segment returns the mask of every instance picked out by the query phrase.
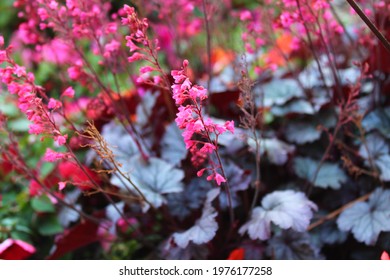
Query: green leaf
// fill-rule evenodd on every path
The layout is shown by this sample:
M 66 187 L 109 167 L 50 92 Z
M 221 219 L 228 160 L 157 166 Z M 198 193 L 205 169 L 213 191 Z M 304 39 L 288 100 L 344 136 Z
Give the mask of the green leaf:
M 42 178 L 44 178 L 48 175 L 54 170 L 55 166 L 55 164 L 50 162 L 44 162 L 41 167 L 40 170 L 40 177 Z
M 29 129 L 30 122 L 26 119 L 15 119 L 17 120 L 12 120 L 8 122 L 8 126 L 10 130 L 17 132 L 27 132 Z
M 16 240 L 21 240 L 25 241 L 29 243 L 32 243 L 29 235 L 26 233 L 24 232 L 15 231 L 11 232 L 11 238 L 15 239 Z
M 34 197 L 31 201 L 31 205 L 34 210 L 38 212 L 42 212 L 51 213 L 55 212 L 55 208 L 51 201 L 50 200 L 46 195 L 43 195 L 39 197 Z
M 9 102 L 4 96 L 0 96 L 0 111 L 5 115 L 9 117 L 16 117 L 18 116 L 20 112 L 13 102 Z
M 344 171 L 335 163 L 324 162 L 321 166 L 313 183 L 313 185 L 318 187 L 325 188 L 329 187 L 335 189 L 339 189 L 342 183 L 346 182 L 347 177 Z M 293 167 L 295 172 L 297 176 L 308 181 L 312 182 L 316 173 L 319 162 L 308 158 L 298 157 L 295 158 Z
M 41 235 L 48 236 L 57 234 L 62 232 L 64 230 L 63 229 L 55 215 L 50 215 L 48 216 L 44 215 L 46 216 L 38 217 L 36 226 L 38 227 L 38 231 Z

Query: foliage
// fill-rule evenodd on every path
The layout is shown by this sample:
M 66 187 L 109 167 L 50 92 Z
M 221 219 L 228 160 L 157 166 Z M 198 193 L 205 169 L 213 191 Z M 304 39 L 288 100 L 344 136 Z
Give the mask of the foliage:
M 10 1 L 1 2 L 0 38 L 0 259 L 335 259 L 388 258 L 390 227 L 390 196 L 389 101 L 390 47 L 376 38 L 380 34 L 390 38 L 388 1 L 357 1 L 378 30 L 371 32 L 345 2 L 320 0 L 272 1 L 199 0 L 151 1 L 68 0 Z

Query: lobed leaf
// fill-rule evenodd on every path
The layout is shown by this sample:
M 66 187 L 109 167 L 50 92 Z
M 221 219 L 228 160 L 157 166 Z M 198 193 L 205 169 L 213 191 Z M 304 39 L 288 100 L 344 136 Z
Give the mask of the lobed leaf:
M 340 230 L 345 231 L 351 231 L 357 241 L 363 242 L 367 245 L 374 245 L 381 231 L 390 231 L 390 190 L 384 190 L 378 187 L 371 195 L 368 202 L 359 202 L 343 211 L 337 220 L 337 224 Z

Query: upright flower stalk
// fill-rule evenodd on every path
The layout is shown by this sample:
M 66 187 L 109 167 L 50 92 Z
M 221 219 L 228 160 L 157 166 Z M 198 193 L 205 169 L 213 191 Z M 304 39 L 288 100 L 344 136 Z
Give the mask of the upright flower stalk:
M 195 167 L 199 167 L 208 161 L 210 167 L 204 167 L 197 171 L 197 176 L 202 177 L 205 171 L 210 174 L 206 177 L 208 181 L 214 180 L 218 186 L 225 183 L 229 206 L 231 225 L 234 221 L 234 217 L 231 194 L 227 179 L 218 150 L 218 137 L 222 134 L 228 131 L 234 134 L 234 121 L 226 121 L 223 125 L 215 123 L 211 118 L 206 118 L 203 112 L 203 108 L 202 104 L 204 100 L 208 98 L 207 91 L 204 87 L 197 85 L 193 85 L 190 80 L 187 73 L 187 68 L 189 64 L 188 60 L 184 60 L 182 70 L 172 70 L 171 74 L 174 79 L 174 84 L 171 86 L 175 103 L 179 111 L 175 120 L 178 127 L 183 131 L 182 135 L 187 149 L 191 154 L 191 162 Z M 211 157 L 214 154 L 216 161 Z
M 196 166 L 200 166 L 208 159 L 210 163 L 211 167 L 201 169 L 196 173 L 200 178 L 207 169 L 211 172 L 209 176 L 207 176 L 207 180 L 215 180 L 218 186 L 227 181 L 218 151 L 218 136 L 227 131 L 234 133 L 234 121 L 226 121 L 223 125 L 214 123 L 210 118 L 205 118 L 203 113 L 202 103 L 207 97 L 207 90 L 201 86 L 192 84 L 187 75 L 188 60 L 184 60 L 182 70 L 173 70 L 171 74 L 175 82 L 172 86 L 173 97 L 177 106 L 179 111 L 175 120 L 179 128 L 183 130 L 182 134 L 186 147 L 192 154 L 191 161 Z M 213 153 L 216 157 L 218 162 L 214 162 L 211 157 Z

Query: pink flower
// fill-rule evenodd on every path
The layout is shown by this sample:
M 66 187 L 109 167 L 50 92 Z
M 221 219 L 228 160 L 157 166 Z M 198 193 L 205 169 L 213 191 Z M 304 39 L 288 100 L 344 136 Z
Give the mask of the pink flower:
M 66 182 L 58 182 L 59 190 L 62 191 L 66 186 Z
M 109 34 L 113 34 L 117 32 L 117 24 L 114 22 L 109 23 L 106 27 L 106 33 Z
M 216 151 L 216 149 L 215 145 L 214 145 L 210 143 L 205 143 L 203 147 L 200 150 L 200 152 L 208 154 L 211 154 L 215 149 Z
M 143 74 L 148 73 L 156 70 L 152 67 L 150 66 L 145 66 L 140 68 L 140 73 Z
M 390 260 L 390 258 L 389 254 L 385 251 L 383 251 L 380 259 L 383 260 Z
M 107 58 L 111 57 L 113 53 L 114 53 L 119 50 L 120 46 L 120 43 L 118 41 L 114 40 L 113 39 L 110 43 L 106 44 L 104 48 L 104 52 L 103 56 Z
M 4 44 L 4 38 L 1 34 L 0 36 L 0 46 L 1 48 Z
M 230 131 L 233 135 L 234 133 L 234 121 L 227 121 L 226 120 L 225 125 L 226 130 Z
M 68 71 L 68 76 L 69 74 L 70 79 L 75 80 L 76 80 L 80 77 L 81 77 L 83 72 L 81 68 L 82 67 L 76 66 L 72 66 L 70 67 L 69 67 L 67 71 Z
M 16 77 L 21 77 L 26 75 L 26 71 L 25 67 L 22 67 L 18 65 L 16 65 L 14 69 L 14 74 L 18 76 Z
M 48 18 L 49 18 L 49 16 L 47 12 L 44 8 L 38 8 L 37 12 L 41 20 L 44 21 Z
M 223 176 L 218 173 L 216 173 L 215 176 L 215 180 L 217 183 L 219 187 L 221 183 L 226 182 L 226 180 Z
M 53 98 L 51 98 L 49 99 L 48 108 L 51 109 L 56 109 L 61 108 L 62 105 L 61 102 L 58 101 Z
M 58 5 L 58 3 L 57 2 L 53 0 L 53 2 L 52 0 L 49 4 L 50 9 L 54 10 L 57 9 Z
M 207 90 L 201 86 L 194 85 L 189 91 L 189 95 L 194 99 L 199 98 L 200 100 L 204 100 L 207 99 Z
M 136 52 L 129 57 L 128 58 L 128 62 L 132 63 L 132 62 L 140 60 L 144 58 L 144 55 L 141 54 L 137 52 Z
M 252 16 L 250 12 L 251 11 L 245 10 L 241 12 L 240 13 L 240 20 L 243 21 L 249 20 L 252 19 Z
M 7 55 L 5 50 L 0 50 L 0 63 L 4 62 L 7 58 Z M 4 81 L 4 77 L 3 79 L 4 75 L 2 78 L 2 81 Z
M 70 155 L 67 153 L 62 153 L 54 151 L 49 148 L 48 147 L 43 158 L 43 160 L 50 162 L 54 162 L 61 159 L 67 158 Z
M 62 94 L 61 96 L 64 97 L 68 97 L 73 98 L 75 93 L 74 89 L 72 87 L 68 87 Z
M 188 60 L 184 60 L 182 70 L 172 70 L 171 74 L 176 83 L 171 86 L 174 99 L 179 111 L 176 115 L 176 123 L 179 128 L 183 130 L 182 134 L 186 147 L 192 155 L 191 160 L 194 166 L 199 166 L 204 163 L 207 158 L 213 163 L 211 168 L 212 174 L 207 177 L 207 180 L 215 180 L 219 185 L 227 180 L 215 170 L 222 167 L 215 167 L 216 165 L 212 160 L 211 156 L 214 152 L 218 156 L 218 150 L 216 140 L 213 140 L 213 136 L 217 136 L 228 130 L 234 134 L 234 121 L 226 121 L 224 125 L 214 123 L 210 118 L 205 119 L 202 113 L 202 101 L 207 98 L 207 90 L 201 86 L 196 85 L 192 85 L 186 73 L 188 64 Z M 206 169 L 204 168 L 197 172 L 197 176 L 202 176 Z M 181 104 L 188 101 L 187 106 Z
M 67 139 L 67 135 L 57 135 L 59 136 L 55 136 L 54 139 L 57 143 L 57 144 L 61 146 L 65 144 Z

